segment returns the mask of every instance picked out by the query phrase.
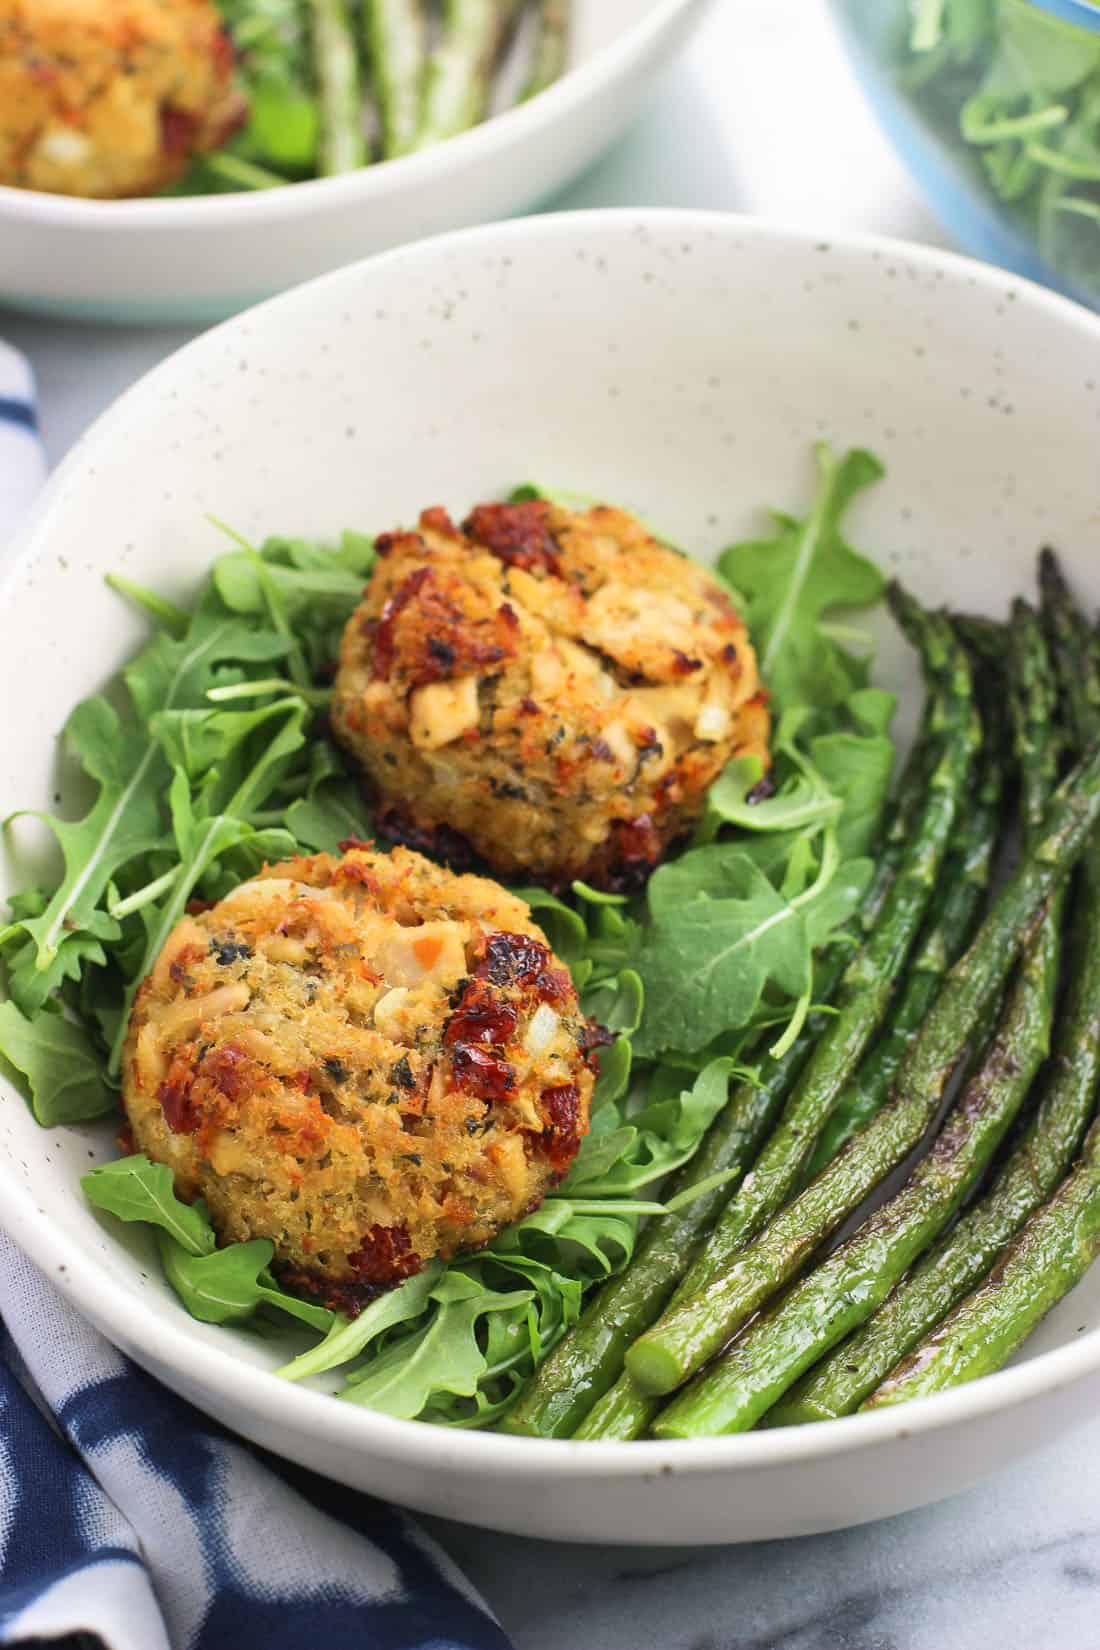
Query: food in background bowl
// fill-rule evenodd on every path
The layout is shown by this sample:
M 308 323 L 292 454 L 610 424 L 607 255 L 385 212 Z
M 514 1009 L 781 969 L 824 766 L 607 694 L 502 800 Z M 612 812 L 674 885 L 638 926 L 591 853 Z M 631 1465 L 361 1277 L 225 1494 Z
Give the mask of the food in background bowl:
M 497 74 L 524 20 L 522 99 L 536 95 L 565 71 L 572 0 L 450 0 L 440 9 L 424 0 L 276 0 L 79 0 L 0 0 L 0 184 L 55 193 L 106 198 L 152 194 L 171 186 L 183 194 L 263 189 L 314 177 L 329 176 L 430 147 L 485 120 L 492 110 Z
M 320 158 L 321 104 L 310 78 L 310 35 L 288 43 L 284 29 L 263 22 L 300 17 L 302 0 L 223 0 L 222 11 L 240 49 L 238 75 L 250 98 L 251 118 L 230 144 L 202 158 L 203 163 L 158 196 L 103 200 L 0 185 L 0 301 L 27 310 L 142 325 L 181 322 L 203 326 L 301 281 L 362 257 L 438 233 L 519 214 L 556 194 L 593 162 L 634 116 L 659 73 L 707 11 L 707 0 L 571 0 L 564 72 L 542 95 L 513 100 L 534 72 L 532 31 L 551 26 L 555 0 L 528 0 L 492 91 L 491 118 L 451 139 L 389 158 L 381 118 L 372 112 L 362 131 L 373 162 L 329 176 Z M 372 0 L 372 12 L 400 17 L 421 0 Z M 345 164 L 349 147 L 325 145 L 329 160 Z M 482 0 L 462 0 L 461 12 L 485 11 Z M 245 18 L 254 12 L 258 28 L 246 39 Z M 414 117 L 421 98 L 414 64 Z
M 563 886 L 578 877 L 600 888 L 640 887 L 673 840 L 684 837 L 702 812 L 708 788 L 733 756 L 768 759 L 769 714 L 752 644 L 726 590 L 711 573 L 655 539 L 636 519 L 617 509 L 568 510 L 541 498 L 479 505 L 459 530 L 442 509 L 424 511 L 417 531 L 384 535 L 366 597 L 345 630 L 332 713 L 336 734 L 364 767 L 385 806 L 380 818 L 388 834 L 451 858 L 472 853 L 505 876 L 528 875 Z
M 151 194 L 178 180 L 198 156 L 221 147 L 247 117 L 247 107 L 234 73 L 233 48 L 212 0 L 0 0 L 0 183 L 49 192 L 103 197 Z

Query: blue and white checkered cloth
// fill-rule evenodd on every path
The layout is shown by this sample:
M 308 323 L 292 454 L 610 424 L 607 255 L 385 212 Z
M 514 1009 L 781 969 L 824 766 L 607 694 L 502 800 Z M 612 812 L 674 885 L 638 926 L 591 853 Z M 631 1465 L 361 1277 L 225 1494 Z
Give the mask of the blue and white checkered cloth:
M 509 1650 L 508 1640 L 475 1593 L 441 1551 L 403 1513 L 268 1457 L 234 1439 L 130 1363 L 72 1310 L 8 1238 L 0 1239 L 0 1646 L 103 1650 Z M 31 376 L 23 359 L 0 342 L 0 544 L 45 477 L 44 459 L 36 436 Z

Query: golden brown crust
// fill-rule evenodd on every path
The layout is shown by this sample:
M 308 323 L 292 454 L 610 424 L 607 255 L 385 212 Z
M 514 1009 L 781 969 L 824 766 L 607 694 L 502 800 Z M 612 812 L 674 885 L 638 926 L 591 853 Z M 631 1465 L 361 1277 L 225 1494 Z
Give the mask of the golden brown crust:
M 181 176 L 193 156 L 220 146 L 245 116 L 246 105 L 235 83 L 232 47 L 213 0 L 0 0 L 0 184 L 96 198 L 152 194 Z
M 482 1245 L 540 1201 L 567 1169 L 586 1129 L 592 1088 L 591 1037 L 570 980 L 521 901 L 484 878 L 456 876 L 401 848 L 384 855 L 350 843 L 341 858 L 317 854 L 270 867 L 215 906 L 178 924 L 136 998 L 124 1054 L 123 1095 L 136 1149 L 172 1166 L 180 1195 L 205 1198 L 222 1241 L 267 1237 L 275 1244 L 276 1268 L 288 1283 L 349 1308 L 439 1256 Z
M 706 790 L 732 755 L 757 754 L 767 763 L 770 720 L 746 628 L 720 584 L 706 570 L 657 541 L 634 517 L 604 506 L 577 513 L 535 500 L 478 506 L 459 530 L 439 507 L 423 512 L 418 531 L 386 534 L 365 598 L 345 631 L 332 714 L 336 736 L 360 760 L 381 800 L 386 830 L 454 859 L 463 849 L 501 874 L 563 883 L 577 875 L 610 887 L 636 886 L 701 810 Z

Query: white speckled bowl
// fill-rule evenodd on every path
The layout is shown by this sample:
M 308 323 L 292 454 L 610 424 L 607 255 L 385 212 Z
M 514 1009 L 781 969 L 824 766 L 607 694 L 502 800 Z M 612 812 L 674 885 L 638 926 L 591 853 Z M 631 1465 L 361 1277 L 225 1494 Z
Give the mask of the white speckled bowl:
M 268 191 L 214 196 L 92 201 L 0 187 L 0 300 L 21 308 L 82 319 L 130 324 L 208 323 L 343 263 L 419 238 L 517 213 L 554 194 L 591 163 L 629 123 L 658 73 L 702 14 L 708 0 L 575 0 L 569 72 L 543 95 L 431 150 L 343 175 Z
M 1100 320 L 1016 279 L 940 253 L 862 239 L 824 241 L 750 221 L 698 214 L 625 212 L 538 219 L 451 236 L 337 272 L 202 337 L 149 376 L 97 424 L 58 473 L 23 533 L 0 588 L 0 701 L 7 709 L 0 767 L 0 808 L 47 806 L 58 782 L 56 736 L 74 700 L 101 684 L 140 642 L 142 627 L 101 582 L 110 567 L 174 593 L 187 593 L 222 543 L 205 518 L 211 511 L 249 535 L 389 526 L 435 500 L 458 507 L 529 476 L 626 503 L 702 554 L 752 527 L 763 504 L 797 505 L 809 488 L 811 440 L 872 444 L 888 462 L 889 478 L 860 508 L 855 533 L 926 596 L 996 613 L 1031 580 L 1035 547 L 1055 542 L 1084 595 L 1100 601 Z M 519 1533 L 636 1542 L 719 1542 L 806 1533 L 882 1516 L 953 1492 L 1094 1413 L 1100 1390 L 1100 1269 L 1053 1314 L 1013 1369 L 907 1409 L 804 1428 L 689 1444 L 578 1445 L 443 1431 L 376 1416 L 272 1376 L 281 1349 L 189 1319 L 136 1236 L 82 1204 L 76 1179 L 89 1160 L 110 1154 L 109 1128 L 41 1132 L 12 1088 L 0 1084 L 0 1218 L 58 1285 L 128 1353 L 195 1403 L 269 1448 L 406 1505 Z M 909 666 L 885 644 L 880 675 L 912 696 Z M 0 889 L 21 877 L 9 862 Z

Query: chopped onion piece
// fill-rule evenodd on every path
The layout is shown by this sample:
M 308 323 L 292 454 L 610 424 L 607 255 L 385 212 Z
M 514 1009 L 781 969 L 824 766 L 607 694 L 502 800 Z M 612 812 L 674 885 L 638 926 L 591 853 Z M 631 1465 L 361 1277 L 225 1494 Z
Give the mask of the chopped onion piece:
M 524 1038 L 524 1046 L 530 1054 L 537 1056 L 543 1052 L 554 1039 L 560 1023 L 559 1016 L 550 1006 L 544 1003 L 539 1006 L 531 1020 Z

